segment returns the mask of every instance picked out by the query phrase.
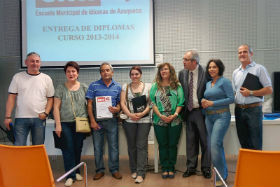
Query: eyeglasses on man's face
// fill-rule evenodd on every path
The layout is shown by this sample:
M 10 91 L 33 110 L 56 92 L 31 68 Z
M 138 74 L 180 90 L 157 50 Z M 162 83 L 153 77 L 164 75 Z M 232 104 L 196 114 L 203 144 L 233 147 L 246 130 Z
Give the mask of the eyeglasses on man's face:
M 181 59 L 185 62 L 190 62 L 194 60 L 192 59 L 182 58 L 184 59 Z

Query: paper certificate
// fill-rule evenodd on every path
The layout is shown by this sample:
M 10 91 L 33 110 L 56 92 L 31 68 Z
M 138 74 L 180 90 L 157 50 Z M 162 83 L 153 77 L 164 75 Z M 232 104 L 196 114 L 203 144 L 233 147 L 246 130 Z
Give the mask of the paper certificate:
M 111 106 L 112 106 L 112 101 L 111 96 L 98 96 L 100 97 L 96 97 L 96 115 L 97 119 L 112 118 L 113 116 L 113 114 L 109 111 L 108 107 Z

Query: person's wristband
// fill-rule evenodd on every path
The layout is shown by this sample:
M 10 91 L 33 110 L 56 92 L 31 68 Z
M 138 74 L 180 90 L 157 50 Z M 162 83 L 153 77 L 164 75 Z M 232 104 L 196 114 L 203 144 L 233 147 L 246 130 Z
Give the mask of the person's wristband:
M 162 114 L 160 114 L 159 117 L 160 119 L 162 116 Z
M 5 117 L 5 119 L 12 119 L 12 117 Z
M 50 115 L 45 112 L 43 112 L 46 117 L 47 117 L 49 116 Z
M 174 115 L 178 116 L 178 113 L 176 112 L 175 111 Z

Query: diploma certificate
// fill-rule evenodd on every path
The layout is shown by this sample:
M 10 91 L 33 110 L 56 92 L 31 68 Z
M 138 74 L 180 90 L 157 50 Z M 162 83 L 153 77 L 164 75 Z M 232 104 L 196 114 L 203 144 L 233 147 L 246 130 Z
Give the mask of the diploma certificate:
M 97 119 L 100 119 L 113 118 L 113 114 L 109 111 L 108 107 L 111 106 L 112 106 L 112 101 L 111 96 L 98 96 L 100 97 L 96 97 L 96 115 Z

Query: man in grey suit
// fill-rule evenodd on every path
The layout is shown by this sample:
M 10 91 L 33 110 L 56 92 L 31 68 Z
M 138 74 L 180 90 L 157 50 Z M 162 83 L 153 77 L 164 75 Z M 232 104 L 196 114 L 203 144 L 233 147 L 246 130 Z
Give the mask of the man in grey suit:
M 202 155 L 201 160 L 201 170 L 205 178 L 211 178 L 211 162 L 210 147 L 207 141 L 207 132 L 205 124 L 205 118 L 202 112 L 201 104 L 201 100 L 203 97 L 207 80 L 205 72 L 201 65 L 199 63 L 199 56 L 197 52 L 198 51 L 190 50 L 185 53 L 183 59 L 184 69 L 179 72 L 179 80 L 183 88 L 185 97 L 185 108 L 184 113 L 186 124 L 186 132 L 187 170 L 184 172 L 183 177 L 188 177 L 192 175 L 196 174 L 196 170 L 197 166 L 199 150 L 199 143 L 200 143 Z

